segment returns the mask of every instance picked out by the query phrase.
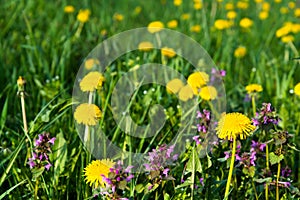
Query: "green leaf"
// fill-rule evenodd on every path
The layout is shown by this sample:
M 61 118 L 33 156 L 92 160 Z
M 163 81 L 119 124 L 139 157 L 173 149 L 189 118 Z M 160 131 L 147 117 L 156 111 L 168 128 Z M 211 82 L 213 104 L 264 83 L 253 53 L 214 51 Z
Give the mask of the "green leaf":
M 164 200 L 170 200 L 170 195 L 167 193 L 165 193 L 164 196 Z
M 66 163 L 67 159 L 67 149 L 66 140 L 65 140 L 63 135 L 61 131 L 60 133 L 56 135 L 56 139 L 53 147 L 52 148 L 52 152 L 54 152 L 50 155 L 52 159 L 54 162 L 54 178 L 53 176 L 56 185 L 58 184 L 60 175 L 62 174 L 65 168 Z
M 242 172 L 247 175 L 251 177 L 254 177 L 255 173 L 255 168 L 256 167 L 252 166 L 248 168 L 246 167 L 243 168 Z
M 7 190 L 7 191 L 0 195 L 0 200 L 1 200 L 12 191 L 16 188 L 22 184 L 26 182 L 26 180 L 24 180 L 20 182 Z
M 280 156 L 275 155 L 274 152 L 271 152 L 269 155 L 269 160 L 272 166 L 273 165 L 279 163 L 280 161 L 284 159 L 284 157 L 282 153 Z
M 142 193 L 144 191 L 145 187 L 145 185 L 143 184 L 138 184 L 135 186 L 135 191 L 136 189 L 137 193 Z
M 6 120 L 7 114 L 8 102 L 8 98 L 6 98 L 6 100 L 3 106 L 0 120 L 0 128 L 1 126 L 0 130 L 2 130 L 4 126 Z
M 200 173 L 202 173 L 202 168 L 199 157 L 198 156 L 198 152 L 197 154 L 196 148 L 193 148 L 192 152 L 191 153 L 188 161 L 186 170 L 187 172 L 191 172 L 193 173 L 197 171 Z
M 30 171 L 32 171 L 32 180 L 35 181 L 41 176 L 45 169 L 46 168 L 42 167 L 40 168 L 34 168 Z
M 261 179 L 263 178 L 258 179 L 254 179 L 255 182 L 260 183 L 268 183 L 272 181 L 272 179 L 273 178 L 269 177 L 267 178 Z
M 208 164 L 207 162 L 207 168 L 210 168 L 212 165 L 211 157 L 207 154 L 206 153 L 207 159 Z

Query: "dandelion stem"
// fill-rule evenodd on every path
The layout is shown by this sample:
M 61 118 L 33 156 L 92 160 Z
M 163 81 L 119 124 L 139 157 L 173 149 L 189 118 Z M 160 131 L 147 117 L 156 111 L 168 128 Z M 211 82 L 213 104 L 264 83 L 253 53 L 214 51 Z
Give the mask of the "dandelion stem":
M 21 106 L 22 112 L 23 122 L 24 130 L 27 135 L 28 132 L 27 121 L 26 116 L 25 103 L 24 96 L 24 92 L 22 92 L 20 93 L 21 99 Z
M 266 173 L 270 172 L 269 171 L 269 154 L 268 145 L 266 142 Z M 268 181 L 265 186 L 265 199 L 268 200 Z
M 256 113 L 256 108 L 255 97 L 256 96 L 252 95 L 252 105 L 253 113 L 253 117 L 255 117 Z
M 226 188 L 225 192 L 224 199 L 228 199 L 229 192 L 231 180 L 232 175 L 234 166 L 235 159 L 236 147 L 236 138 L 233 138 L 233 143 L 232 154 L 231 159 L 229 172 L 227 181 Z
M 277 176 L 276 183 L 276 200 L 279 200 L 279 185 L 278 185 L 280 174 L 281 167 L 281 163 L 279 161 L 278 166 Z
M 37 200 L 38 198 L 38 192 L 39 186 L 38 188 L 39 182 L 39 178 L 37 178 L 35 183 L 34 196 L 34 200 Z

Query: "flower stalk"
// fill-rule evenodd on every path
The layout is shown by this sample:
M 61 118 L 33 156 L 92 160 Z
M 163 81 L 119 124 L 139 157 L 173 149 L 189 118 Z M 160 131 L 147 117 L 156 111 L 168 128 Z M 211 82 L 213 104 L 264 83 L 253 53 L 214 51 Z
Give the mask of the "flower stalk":
M 231 180 L 234 166 L 235 159 L 236 147 L 236 138 L 233 138 L 233 143 L 232 154 L 231 159 L 229 172 L 225 191 L 224 199 L 228 199 L 229 192 Z

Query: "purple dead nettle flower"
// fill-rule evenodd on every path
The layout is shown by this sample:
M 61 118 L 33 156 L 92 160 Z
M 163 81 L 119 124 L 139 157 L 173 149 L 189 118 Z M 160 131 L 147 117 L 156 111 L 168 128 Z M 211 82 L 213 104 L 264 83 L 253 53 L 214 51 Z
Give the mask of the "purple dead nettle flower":
M 222 80 L 222 78 L 226 76 L 226 71 L 224 70 L 217 70 L 216 68 L 212 68 L 211 73 L 211 80 L 209 81 L 214 82 L 216 81 L 216 79 Z
M 290 166 L 287 166 L 281 170 L 281 176 L 286 178 L 290 176 L 292 171 L 289 167 Z
M 271 105 L 271 103 L 264 103 L 263 102 L 262 107 L 258 113 L 257 111 L 255 118 L 252 119 L 253 123 L 253 125 L 258 126 L 264 128 L 265 128 L 269 125 L 278 125 L 279 119 L 278 115 L 277 115 L 275 110 Z
M 148 189 L 151 190 L 154 184 L 159 184 L 164 180 L 174 180 L 174 178 L 169 174 L 170 170 L 171 169 L 167 167 L 170 165 L 173 165 L 174 163 L 178 158 L 178 154 L 173 154 L 174 149 L 175 145 L 171 145 L 169 148 L 166 144 L 163 144 L 156 149 L 152 149 L 152 151 L 148 153 L 147 159 L 147 163 L 143 164 L 146 170 L 149 171 L 149 178 L 152 182 Z
M 101 195 L 111 199 L 127 199 L 125 198 L 121 198 L 122 193 L 121 195 L 120 193 L 126 189 L 127 185 L 127 183 L 131 181 L 134 177 L 133 173 L 132 175 L 131 173 L 131 169 L 135 166 L 128 166 L 125 168 L 122 160 L 119 160 L 111 169 L 110 167 L 110 171 L 107 177 L 103 175 L 102 176 L 103 181 L 106 183 L 106 188 L 101 191 L 100 193 Z
M 232 155 L 231 152 L 233 150 L 228 150 L 230 151 L 226 151 L 224 152 L 225 156 L 225 160 L 226 160 L 232 157 L 230 156 Z M 239 157 L 240 149 L 241 149 L 241 145 L 239 144 L 238 143 L 235 156 L 238 158 Z
M 198 120 L 197 129 L 200 135 L 194 136 L 193 139 L 196 143 L 198 145 L 200 145 L 203 138 L 201 138 L 201 136 L 204 137 L 204 136 L 208 131 L 208 129 L 210 125 L 211 119 L 211 115 L 210 111 L 204 109 L 202 112 L 198 111 L 197 110 L 197 114 L 196 119 Z
M 33 148 L 34 152 L 32 152 L 32 157 L 30 158 L 29 159 L 28 163 L 30 167 L 30 169 L 34 168 L 38 168 L 45 167 L 48 171 L 52 165 L 49 160 L 49 155 L 52 151 L 51 150 L 51 146 L 53 146 L 56 139 L 55 137 L 51 138 L 49 133 L 38 134 L 38 139 L 35 140 L 34 143 L 35 148 L 34 149 Z

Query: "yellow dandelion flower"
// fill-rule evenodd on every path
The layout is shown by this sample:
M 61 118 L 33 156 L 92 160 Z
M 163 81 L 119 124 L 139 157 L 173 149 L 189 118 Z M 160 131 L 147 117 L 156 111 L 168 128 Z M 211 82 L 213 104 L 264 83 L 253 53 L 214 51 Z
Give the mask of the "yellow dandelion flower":
M 288 3 L 288 7 L 291 9 L 294 9 L 296 7 L 296 3 L 291 1 Z
M 225 5 L 225 9 L 228 10 L 233 10 L 234 8 L 234 4 L 232 3 L 226 3 Z
M 255 130 L 255 126 L 252 125 L 250 119 L 246 116 L 240 113 L 227 113 L 229 114 L 224 114 L 219 121 L 216 129 L 218 137 L 221 139 L 235 139 L 239 136 L 242 140 L 246 138 L 248 136 Z
M 166 47 L 163 47 L 161 50 L 162 55 L 166 57 L 171 58 L 175 56 L 176 55 L 176 51 L 175 53 L 174 49 Z
M 205 85 L 206 85 L 209 80 L 209 75 L 207 73 L 203 72 L 195 72 L 190 75 L 189 76 L 187 82 L 191 87 L 192 88 L 195 95 L 198 95 L 199 93 L 200 88 Z
M 89 183 L 90 186 L 94 185 L 95 189 L 96 188 L 99 186 L 104 187 L 105 183 L 102 178 L 102 175 L 106 177 L 108 177 L 109 171 L 110 173 L 110 168 L 112 168 L 113 167 L 115 163 L 108 159 L 103 159 L 101 160 L 95 160 L 93 161 L 89 164 L 87 166 L 84 170 L 84 174 L 86 183 Z
M 158 21 L 153 21 L 155 22 L 151 22 L 148 26 L 148 31 L 151 33 L 155 33 L 160 31 L 164 28 L 164 24 L 162 22 Z
M 262 3 L 264 1 L 262 0 L 255 0 L 255 3 Z
M 276 33 L 276 37 L 278 37 L 278 38 L 286 35 L 290 33 L 292 29 L 292 24 L 290 23 L 286 23 L 284 26 L 278 29 L 277 29 Z
M 280 13 L 283 14 L 287 14 L 289 11 L 290 10 L 286 7 L 281 7 L 280 9 Z
M 201 26 L 199 25 L 195 25 L 193 26 L 192 26 L 190 30 L 191 30 L 191 32 L 199 33 L 201 30 Z
M 267 19 L 269 15 L 268 11 L 262 11 L 259 13 L 259 17 L 262 21 L 263 20 Z
M 214 27 L 219 30 L 223 30 L 231 27 L 231 25 L 230 21 L 222 19 L 219 19 L 214 22 Z
M 151 51 L 153 48 L 153 44 L 151 42 L 145 41 L 140 43 L 139 42 L 138 49 L 141 51 Z
M 248 94 L 262 92 L 263 90 L 262 86 L 258 84 L 250 84 L 245 87 L 245 88 Z
M 142 7 L 141 6 L 137 6 L 137 8 L 136 6 L 133 12 L 134 15 L 139 15 L 142 10 Z
M 290 35 L 285 35 L 287 36 L 283 36 L 281 39 L 282 42 L 284 43 L 288 43 L 294 41 L 294 36 Z
M 75 9 L 72 5 L 68 5 L 64 7 L 64 12 L 67 13 L 72 13 L 76 10 Z
M 185 13 L 181 15 L 181 19 L 184 20 L 188 20 L 190 18 L 190 14 L 186 13 Z
M 116 13 L 113 15 L 113 18 L 114 20 L 119 22 L 122 21 L 123 21 L 124 17 L 122 14 Z
M 90 58 L 91 59 L 87 59 L 84 64 L 85 68 L 88 70 L 92 69 L 93 67 L 99 65 L 100 63 L 98 59 Z
M 296 34 L 296 33 L 300 32 L 300 24 L 292 24 L 291 31 Z
M 264 2 L 262 5 L 262 10 L 265 11 L 269 11 L 270 9 L 270 4 L 268 2 Z
M 180 100 L 182 101 L 186 101 L 192 98 L 193 98 L 193 90 L 190 85 L 185 85 L 185 86 L 181 88 L 178 94 Z
M 77 16 L 77 20 L 81 22 L 82 23 L 86 23 L 89 19 L 89 17 L 91 13 L 89 9 L 83 9 L 85 10 L 80 10 Z
M 98 88 L 102 86 L 102 85 L 105 80 L 104 76 L 101 73 L 97 72 L 90 72 L 81 80 L 80 85 L 80 87 L 83 92 L 87 92 L 85 91 L 91 92 Z
M 94 104 L 82 103 L 84 104 L 81 104 L 76 108 L 74 113 L 74 117 L 78 124 L 81 124 L 93 126 L 96 125 L 96 124 L 98 120 L 102 115 L 101 111 L 98 106 L 97 106 Z
M 246 47 L 240 46 L 236 49 L 235 48 L 234 55 L 236 58 L 241 58 L 245 56 L 247 52 L 247 51 Z
M 203 6 L 201 2 L 195 2 L 194 4 L 194 8 L 195 10 L 199 10 L 202 9 Z
M 274 0 L 275 3 L 281 3 L 283 1 L 281 0 Z
M 234 11 L 229 11 L 226 16 L 227 16 L 228 19 L 235 19 L 237 15 L 238 14 Z
M 174 0 L 173 2 L 175 6 L 180 6 L 182 4 L 182 0 Z
M 253 21 L 250 19 L 246 17 L 242 19 L 241 18 L 239 25 L 243 28 L 249 28 L 253 25 Z
M 212 100 L 214 100 L 217 96 L 217 91 L 215 87 L 211 86 L 205 86 L 201 88 L 199 95 L 202 99 L 207 101 Z
M 183 82 L 179 79 L 175 78 L 177 79 L 174 79 L 168 82 L 166 86 L 168 94 L 169 93 L 176 93 L 184 86 Z
M 294 16 L 296 17 L 300 17 L 300 8 L 298 8 L 294 10 Z
M 294 93 L 298 96 L 300 96 L 300 82 L 296 84 L 294 88 Z
M 250 5 L 246 2 L 240 1 L 238 1 L 236 7 L 237 5 L 237 8 L 244 10 L 248 8 L 249 6 Z
M 168 28 L 175 28 L 179 25 L 178 24 L 177 20 L 172 20 L 168 22 L 167 25 Z

